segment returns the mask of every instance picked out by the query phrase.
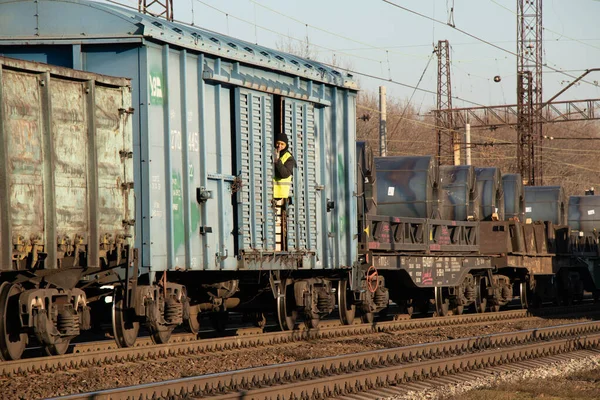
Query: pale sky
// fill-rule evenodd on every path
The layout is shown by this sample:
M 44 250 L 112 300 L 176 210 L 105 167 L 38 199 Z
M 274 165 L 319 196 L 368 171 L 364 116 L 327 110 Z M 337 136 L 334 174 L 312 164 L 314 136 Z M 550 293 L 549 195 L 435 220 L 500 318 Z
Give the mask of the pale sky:
M 375 79 L 355 74 L 364 90 L 377 91 L 379 84 L 387 87 L 388 95 L 404 101 L 412 97 L 412 105 L 425 111 L 435 105 L 436 95 L 404 87 L 399 83 L 435 92 L 437 88 L 437 56 L 431 59 L 433 44 L 440 40 L 449 40 L 451 48 L 452 95 L 465 100 L 453 99 L 453 107 L 510 104 L 516 104 L 516 0 L 318 0 L 174 0 L 174 19 L 272 48 L 279 42 L 289 41 L 288 37 L 303 40 L 307 36 L 320 61 L 331 62 L 333 54 L 340 64 L 358 72 L 383 78 Z M 543 97 L 546 101 L 587 69 L 600 68 L 600 0 L 544 0 L 543 5 L 543 48 L 545 65 L 566 74 L 543 68 Z M 586 76 L 586 81 L 570 89 L 557 100 L 580 100 L 600 97 L 600 71 Z M 452 6 L 455 26 L 469 35 L 446 26 Z M 425 16 L 419 16 L 390 4 L 396 4 Z M 119 0 L 125 4 L 138 6 L 133 0 Z M 492 80 L 497 74 L 503 79 L 499 84 Z M 481 42 L 475 38 L 489 42 L 498 47 Z

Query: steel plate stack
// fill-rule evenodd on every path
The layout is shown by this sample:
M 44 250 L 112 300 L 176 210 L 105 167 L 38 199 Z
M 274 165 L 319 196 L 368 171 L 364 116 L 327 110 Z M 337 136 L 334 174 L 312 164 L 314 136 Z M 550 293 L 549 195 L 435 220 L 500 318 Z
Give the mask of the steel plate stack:
M 505 220 L 515 219 L 522 222 L 525 222 L 525 197 L 521 174 L 505 174 L 502 178 L 504 197 Z
M 473 166 L 460 165 L 462 166 L 441 166 L 439 171 L 440 179 L 440 214 L 441 219 L 448 220 L 465 221 L 470 219 L 474 220 L 478 219 L 479 207 L 478 198 L 475 189 L 475 174 Z
M 583 232 L 589 234 L 600 231 L 600 196 L 572 196 L 569 198 L 568 213 L 568 224 L 571 229 Z
M 438 170 L 436 161 L 433 156 L 397 156 L 393 157 L 375 157 L 377 185 L 377 206 L 379 215 L 419 218 L 432 218 L 438 214 L 438 196 L 437 192 L 438 182 Z
M 376 207 L 375 194 L 376 196 L 376 184 L 374 158 L 372 148 L 367 141 L 357 141 L 357 145 L 356 149 L 357 155 L 357 189 L 359 194 L 358 209 L 359 215 L 368 214 L 375 211 Z
M 499 168 L 491 167 L 486 167 L 484 168 L 475 168 L 476 180 L 476 191 L 479 199 L 480 209 L 480 219 L 489 221 L 493 219 L 496 214 L 499 220 L 504 220 L 504 198 L 502 184 L 502 176 Z
M 525 211 L 525 216 L 533 222 L 538 221 L 550 221 L 556 224 L 562 225 L 566 224 L 566 212 L 565 208 L 566 200 L 563 188 L 560 186 L 526 186 L 524 189 L 526 206 Z

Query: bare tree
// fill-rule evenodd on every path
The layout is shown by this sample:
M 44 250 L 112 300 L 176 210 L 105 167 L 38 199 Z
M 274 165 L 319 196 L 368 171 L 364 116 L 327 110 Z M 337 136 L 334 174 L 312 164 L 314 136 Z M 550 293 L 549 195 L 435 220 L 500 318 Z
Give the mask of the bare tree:
M 311 44 L 308 35 L 302 40 L 296 39 L 289 36 L 282 37 L 277 40 L 275 45 L 277 49 L 283 52 L 289 53 L 306 59 L 315 60 L 317 59 L 317 53 L 314 48 Z

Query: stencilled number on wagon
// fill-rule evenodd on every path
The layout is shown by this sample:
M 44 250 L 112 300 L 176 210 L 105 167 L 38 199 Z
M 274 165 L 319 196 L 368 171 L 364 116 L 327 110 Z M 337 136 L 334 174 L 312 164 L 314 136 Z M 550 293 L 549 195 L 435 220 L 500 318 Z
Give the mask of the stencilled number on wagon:
M 188 137 L 188 150 L 191 152 L 199 152 L 199 136 L 198 132 L 189 132 Z
M 151 185 L 150 185 L 152 190 L 161 190 L 162 187 L 160 177 L 159 175 L 154 175 L 156 176 L 152 176 L 151 181 Z
M 181 131 L 176 130 L 172 130 L 171 133 L 171 149 L 174 150 L 181 150 L 182 146 L 182 142 Z

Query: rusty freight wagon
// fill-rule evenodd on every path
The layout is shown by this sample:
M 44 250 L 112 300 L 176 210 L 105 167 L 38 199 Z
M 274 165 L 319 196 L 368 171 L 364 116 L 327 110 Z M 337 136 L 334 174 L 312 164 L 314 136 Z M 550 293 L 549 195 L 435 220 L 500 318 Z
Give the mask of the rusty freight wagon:
M 133 144 L 136 246 L 140 251 L 142 277 L 132 297 L 132 311 L 117 311 L 115 332 L 121 346 L 130 346 L 137 336 L 138 322 L 147 323 L 155 342 L 166 342 L 175 326 L 183 322 L 191 331 L 198 331 L 198 312 L 213 312 L 219 322 L 233 306 L 263 321 L 262 311 L 276 309 L 282 328 L 292 329 L 299 314 L 313 326 L 334 308 L 337 284 L 346 289 L 350 270 L 357 261 L 355 118 L 356 84 L 350 76 L 318 63 L 213 32 L 157 18 L 117 6 L 87 1 L 0 1 L 0 54 L 132 79 L 133 104 Z M 285 210 L 273 202 L 273 154 L 275 134 L 285 133 L 297 165 L 293 175 L 291 197 Z
M 72 340 L 83 329 L 89 329 L 91 317 L 86 294 L 78 285 L 85 277 L 87 287 L 118 268 L 121 272 L 134 262 L 132 219 L 134 208 L 132 185 L 133 179 L 131 120 L 131 88 L 129 80 L 19 60 L 0 57 L 0 224 L 0 356 L 6 360 L 20 358 L 30 336 L 35 336 L 49 354 L 63 354 Z

